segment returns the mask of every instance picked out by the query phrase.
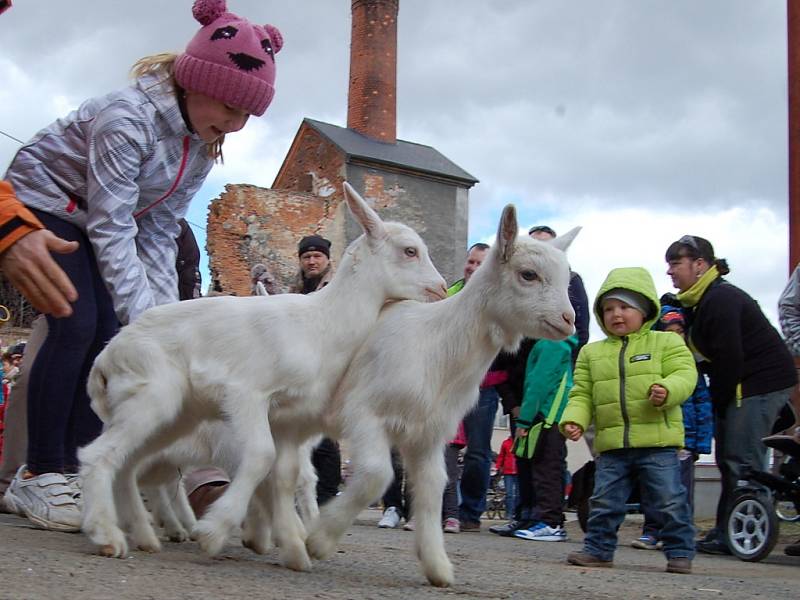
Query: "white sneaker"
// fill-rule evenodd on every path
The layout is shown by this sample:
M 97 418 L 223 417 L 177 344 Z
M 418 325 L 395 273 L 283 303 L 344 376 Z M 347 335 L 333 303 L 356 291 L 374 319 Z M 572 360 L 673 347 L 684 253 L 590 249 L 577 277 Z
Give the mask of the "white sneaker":
M 65 473 L 64 476 L 73 493 L 73 497 L 77 505 L 79 510 L 82 510 L 82 482 L 78 473 Z
M 18 471 L 5 493 L 5 501 L 7 506 L 19 514 L 23 514 L 36 525 L 45 529 L 67 532 L 79 531 L 81 526 L 81 514 L 73 496 L 74 492 L 63 475 L 58 473 L 46 473 L 27 479 L 21 478 L 27 468 L 24 464 Z
M 399 523 L 401 518 L 399 513 L 396 507 L 390 506 L 385 510 L 381 519 L 378 524 L 378 528 L 396 528 Z

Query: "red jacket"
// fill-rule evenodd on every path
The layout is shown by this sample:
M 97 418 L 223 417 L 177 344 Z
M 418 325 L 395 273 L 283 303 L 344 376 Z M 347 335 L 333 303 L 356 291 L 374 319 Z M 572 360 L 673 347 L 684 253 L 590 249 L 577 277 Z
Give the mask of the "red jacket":
M 504 475 L 516 475 L 517 473 L 516 457 L 512 451 L 513 442 L 513 438 L 507 437 L 502 443 L 495 465 L 498 472 Z

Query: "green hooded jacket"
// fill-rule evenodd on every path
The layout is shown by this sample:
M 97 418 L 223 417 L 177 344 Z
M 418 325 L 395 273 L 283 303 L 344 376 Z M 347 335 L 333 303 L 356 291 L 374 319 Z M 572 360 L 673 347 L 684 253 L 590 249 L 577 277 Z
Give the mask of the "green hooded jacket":
M 578 357 L 568 404 L 561 419 L 561 429 L 566 422 L 576 423 L 585 431 L 593 419 L 597 430 L 594 447 L 598 453 L 619 448 L 680 447 L 684 444 L 683 418 L 680 406 L 693 392 L 697 379 L 696 367 L 691 353 L 680 336 L 672 332 L 652 331 L 651 327 L 659 315 L 659 302 L 653 281 L 648 271 L 639 267 L 613 269 L 601 286 L 594 304 L 594 314 L 608 338 L 584 346 Z M 609 333 L 604 326 L 600 300 L 605 293 L 618 288 L 635 291 L 645 296 L 653 305 L 643 325 L 637 332 L 621 337 Z M 659 384 L 668 390 L 666 402 L 661 407 L 654 407 L 648 399 L 650 386 Z

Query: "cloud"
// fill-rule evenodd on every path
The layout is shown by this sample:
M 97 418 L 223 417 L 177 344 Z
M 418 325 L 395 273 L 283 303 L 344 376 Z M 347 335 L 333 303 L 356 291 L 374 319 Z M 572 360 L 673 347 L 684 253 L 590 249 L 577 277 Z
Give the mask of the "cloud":
M 636 260 L 652 272 L 661 291 L 668 291 L 662 256 L 667 243 L 688 231 L 707 237 L 732 265 L 731 280 L 753 294 L 773 319 L 776 298 L 787 277 L 787 104 L 785 3 L 742 0 L 706 0 L 573 2 L 401 0 L 398 24 L 398 138 L 431 145 L 481 181 L 470 191 L 470 242 L 493 237 L 503 204 L 516 203 L 523 223 L 546 222 L 563 232 L 576 223 L 585 225 L 570 256 L 593 293 L 609 269 Z M 19 2 L 0 18 L 3 43 L 0 129 L 24 140 L 89 96 L 104 94 L 126 84 L 128 69 L 139 56 L 182 48 L 199 26 L 190 16 L 190 2 L 79 0 L 75 2 Z M 204 226 L 208 201 L 228 183 L 270 185 L 304 116 L 345 126 L 349 66 L 350 2 L 321 0 L 287 3 L 274 0 L 228 0 L 231 11 L 280 27 L 286 43 L 277 57 L 277 93 L 268 113 L 225 141 L 226 164 L 215 169 L 193 204 L 190 219 Z M 9 162 L 18 144 L 0 136 L 0 166 Z

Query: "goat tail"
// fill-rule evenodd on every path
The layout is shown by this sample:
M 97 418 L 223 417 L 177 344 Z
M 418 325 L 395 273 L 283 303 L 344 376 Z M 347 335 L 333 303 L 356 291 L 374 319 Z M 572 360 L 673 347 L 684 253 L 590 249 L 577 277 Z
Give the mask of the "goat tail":
M 91 400 L 90 405 L 92 409 L 104 423 L 108 422 L 111 415 L 108 402 L 108 391 L 107 387 L 108 381 L 102 366 L 102 353 L 95 362 L 90 371 L 87 383 L 87 391 Z

